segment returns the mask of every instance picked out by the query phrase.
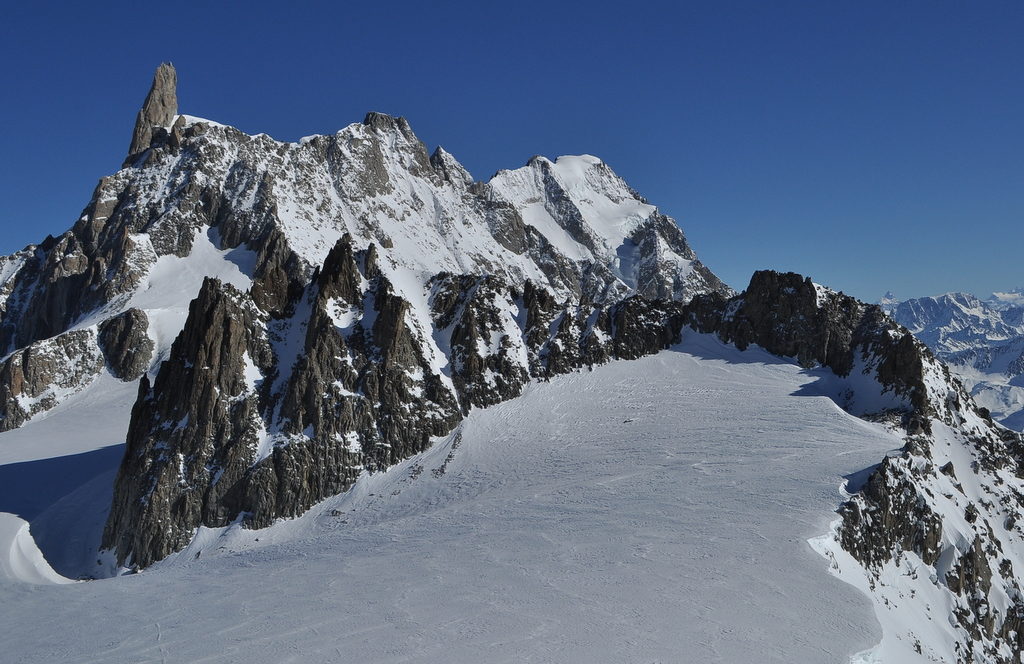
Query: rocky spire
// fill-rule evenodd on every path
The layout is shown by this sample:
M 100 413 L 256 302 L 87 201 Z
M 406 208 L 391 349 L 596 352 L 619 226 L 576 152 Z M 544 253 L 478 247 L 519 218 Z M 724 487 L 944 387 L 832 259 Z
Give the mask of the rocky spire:
M 149 147 L 154 127 L 169 127 L 177 113 L 176 72 L 172 64 L 164 62 L 160 64 L 155 73 L 151 88 L 137 116 L 131 143 L 125 165 L 129 163 L 135 156 Z

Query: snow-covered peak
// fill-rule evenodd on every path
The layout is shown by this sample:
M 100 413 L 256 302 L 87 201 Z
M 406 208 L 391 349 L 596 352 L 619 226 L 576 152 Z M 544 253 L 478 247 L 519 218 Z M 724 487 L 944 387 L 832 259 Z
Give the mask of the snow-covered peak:
M 1024 287 L 1019 287 L 1009 291 L 1003 292 L 994 292 L 988 301 L 993 306 L 999 308 L 1020 307 L 1024 307 Z
M 886 313 L 890 313 L 899 305 L 900 301 L 892 291 L 887 291 L 880 299 L 878 303 Z
M 938 352 L 945 353 L 962 351 L 983 343 L 1002 342 L 1024 333 L 1024 324 L 1007 309 L 1001 309 L 969 293 L 953 292 L 937 296 L 910 299 L 900 303 L 892 310 L 893 317 Z
M 700 292 L 729 290 L 699 262 L 675 223 L 641 198 L 601 160 L 589 155 L 533 159 L 524 168 L 499 172 L 489 183 L 473 186 L 473 177 L 450 153 L 439 147 L 431 156 L 404 118 L 369 112 L 363 122 L 351 124 L 332 135 L 309 136 L 296 143 L 281 142 L 262 134 L 252 136 L 220 124 L 185 115 L 180 141 L 191 149 L 178 151 L 153 148 L 143 165 L 122 170 L 110 183 L 105 197 L 115 201 L 125 186 L 157 191 L 163 197 L 190 185 L 219 190 L 235 213 L 280 228 L 294 252 L 309 266 L 319 265 L 339 237 L 350 233 L 359 249 L 374 243 L 396 273 L 394 281 L 404 297 L 413 300 L 431 276 L 441 272 L 499 275 L 516 282 L 531 280 L 551 288 L 564 299 L 609 300 L 634 292 L 685 300 Z M 177 201 L 172 200 L 151 224 L 160 226 L 176 213 Z M 402 285 L 420 284 L 409 290 Z
M 447 179 L 454 184 L 461 184 L 467 186 L 471 185 L 474 181 L 472 176 L 466 168 L 452 155 L 439 145 L 431 156 L 431 162 L 442 174 Z
M 356 252 L 374 247 L 377 268 L 409 307 L 406 316 L 430 356 L 444 355 L 431 341 L 430 283 L 440 274 L 492 276 L 520 286 L 530 282 L 552 293 L 560 305 L 576 301 L 608 306 L 633 294 L 684 301 L 704 291 L 731 292 L 696 257 L 675 222 L 638 197 L 607 165 L 592 155 L 533 160 L 523 168 L 499 173 L 490 183 L 476 182 L 455 157 L 440 147 L 431 155 L 404 118 L 374 112 L 334 133 L 287 142 L 177 111 L 173 70 L 165 66 L 137 123 L 132 152 L 120 171 L 103 179 L 74 228 L 31 251 L 0 261 L 0 350 L 4 355 L 77 326 L 99 324 L 152 297 L 152 285 L 165 279 L 160 266 L 173 264 L 197 279 L 176 280 L 158 306 L 142 306 L 158 346 L 153 358 L 165 357 L 204 276 L 236 275 L 234 282 L 252 284 L 261 306 L 273 309 L 296 284 L 304 283 L 342 237 L 348 235 Z
M 1024 371 L 1024 308 L 1016 304 L 1024 295 L 1018 290 L 993 294 L 992 298 L 983 300 L 969 293 L 955 292 L 937 296 L 911 299 L 897 304 L 889 312 L 896 321 L 909 329 L 941 357 L 967 386 L 978 403 L 988 409 L 994 418 L 1015 429 L 1024 429 L 1024 388 L 1019 377 Z
M 533 157 L 527 165 L 519 169 L 500 171 L 489 182 L 496 196 L 513 204 L 522 216 L 525 223 L 543 234 L 565 255 L 580 259 L 596 254 L 607 256 L 615 252 L 639 226 L 656 212 L 656 208 L 637 199 L 630 188 L 599 159 L 588 155 L 559 157 L 555 162 L 543 157 Z

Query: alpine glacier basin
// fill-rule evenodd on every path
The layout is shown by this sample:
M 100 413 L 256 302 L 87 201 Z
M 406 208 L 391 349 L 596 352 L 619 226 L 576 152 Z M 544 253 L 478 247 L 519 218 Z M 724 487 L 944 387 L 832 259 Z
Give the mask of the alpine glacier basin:
M 864 469 L 903 441 L 842 411 L 817 388 L 829 372 L 806 370 L 753 348 L 744 352 L 688 331 L 677 348 L 635 361 L 621 361 L 530 385 L 522 397 L 471 414 L 450 437 L 386 472 L 362 477 L 350 492 L 319 504 L 302 517 L 253 532 L 236 527 L 202 531 L 190 547 L 142 573 L 93 582 L 41 586 L 0 578 L 0 600 L 7 606 L 5 656 L 20 662 L 246 661 L 479 662 L 840 662 L 880 641 L 881 633 L 868 597 L 830 574 L 827 562 L 807 542 L 827 531 L 842 498 L 843 477 Z

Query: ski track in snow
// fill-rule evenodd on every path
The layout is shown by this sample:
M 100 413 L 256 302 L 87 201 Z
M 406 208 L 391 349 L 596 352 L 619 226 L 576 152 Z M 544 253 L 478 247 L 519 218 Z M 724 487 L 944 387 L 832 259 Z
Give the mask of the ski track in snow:
M 846 414 L 825 396 L 807 396 L 827 372 L 807 371 L 754 348 L 743 353 L 704 336 L 686 333 L 686 341 L 674 350 L 634 361 L 621 361 L 529 386 L 523 397 L 483 410 L 475 410 L 451 436 L 385 473 L 363 477 L 350 492 L 317 505 L 304 516 L 257 532 L 236 528 L 202 530 L 189 548 L 143 573 L 94 582 L 57 585 L 52 570 L 11 570 L 10 560 L 33 561 L 19 518 L 2 516 L 0 547 L 17 542 L 23 555 L 5 557 L 0 586 L 6 637 L 2 659 L 18 662 L 429 662 L 844 662 L 879 641 L 881 632 L 868 597 L 832 575 L 807 540 L 827 532 L 840 500 L 842 477 L 870 466 L 902 442 L 882 429 Z M 0 436 L 0 471 L 53 449 L 64 455 L 104 449 L 100 432 L 79 439 L 66 422 L 81 422 L 75 408 L 90 408 L 95 421 L 124 426 L 131 399 L 112 389 L 91 405 L 78 396 L 40 420 Z M 110 491 L 100 473 L 76 486 L 78 510 L 105 511 Z M 72 523 L 73 505 L 59 499 L 56 507 L 36 506 L 37 523 Z

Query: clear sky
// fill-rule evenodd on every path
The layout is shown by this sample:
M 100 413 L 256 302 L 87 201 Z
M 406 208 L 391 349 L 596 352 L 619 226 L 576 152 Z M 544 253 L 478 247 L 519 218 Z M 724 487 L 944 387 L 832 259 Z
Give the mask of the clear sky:
M 768 2 L 384 2 L 26 3 L 4 0 L 0 33 L 0 252 L 8 253 L 71 227 L 100 177 L 118 169 L 127 149 L 134 119 L 158 62 L 170 59 L 178 69 L 180 111 L 288 140 L 337 130 L 373 110 L 406 116 L 427 147 L 443 144 L 480 180 L 533 156 L 588 153 L 601 157 L 642 194 L 678 220 L 704 262 L 734 287 L 743 288 L 755 268 L 793 270 L 872 302 L 889 288 L 902 298 L 964 289 L 982 294 L 1024 285 L 1020 256 L 1024 242 L 1024 1 Z

